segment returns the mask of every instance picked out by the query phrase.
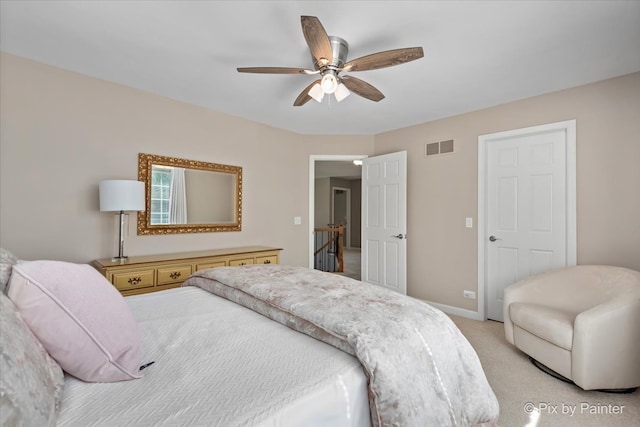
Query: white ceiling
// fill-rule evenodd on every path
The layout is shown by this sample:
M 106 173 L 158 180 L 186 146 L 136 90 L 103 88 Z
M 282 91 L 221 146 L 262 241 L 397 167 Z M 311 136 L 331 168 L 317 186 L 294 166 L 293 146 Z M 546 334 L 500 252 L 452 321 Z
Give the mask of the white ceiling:
M 640 71 L 640 1 L 232 1 L 0 1 L 0 48 L 4 51 L 52 65 L 303 134 L 375 134 L 562 89 Z M 351 44 L 348 60 L 387 49 L 422 46 L 426 57 L 400 66 L 352 74 L 379 88 L 387 97 L 377 104 L 353 94 L 341 103 L 311 101 L 299 108 L 291 105 L 300 92 L 315 76 L 251 74 L 237 73 L 236 67 L 263 66 L 313 67 L 300 25 L 300 15 L 318 16 L 329 35 L 339 36 Z

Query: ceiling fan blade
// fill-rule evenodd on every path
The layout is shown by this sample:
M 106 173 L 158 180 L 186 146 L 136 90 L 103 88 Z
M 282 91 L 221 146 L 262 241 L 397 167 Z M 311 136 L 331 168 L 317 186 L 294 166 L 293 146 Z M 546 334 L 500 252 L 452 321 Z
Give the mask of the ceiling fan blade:
M 343 71 L 348 72 L 362 71 L 378 69 L 397 65 L 415 60 L 423 57 L 424 55 L 422 47 L 415 47 L 411 48 L 405 48 L 385 51 L 372 54 L 358 58 L 348 62 L 343 68 Z
M 277 74 L 303 74 L 316 73 L 312 71 L 300 68 L 278 67 L 245 67 L 243 68 L 237 68 L 237 72 L 252 73 Z
M 301 21 L 303 33 L 308 46 L 318 66 L 324 66 L 332 62 L 333 56 L 333 52 L 329 38 L 324 28 L 317 17 L 311 16 L 301 16 Z
M 315 84 L 320 83 L 320 79 L 318 79 L 307 86 L 299 95 L 296 99 L 293 105 L 296 106 L 301 106 L 308 102 L 308 101 L 312 99 L 312 98 L 309 94 L 310 89 L 315 85 Z
M 373 101 L 377 102 L 385 98 L 384 94 L 383 94 L 377 89 L 375 87 L 364 81 L 350 76 L 342 76 L 340 79 L 343 84 L 352 92 L 358 95 Z

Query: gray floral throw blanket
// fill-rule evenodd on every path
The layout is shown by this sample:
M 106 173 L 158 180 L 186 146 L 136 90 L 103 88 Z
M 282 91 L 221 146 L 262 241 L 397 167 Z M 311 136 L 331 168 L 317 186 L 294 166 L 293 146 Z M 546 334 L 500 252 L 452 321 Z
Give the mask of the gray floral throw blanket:
M 372 285 L 337 275 L 301 267 L 277 265 L 255 265 L 239 267 L 224 267 L 198 271 L 185 282 L 182 286 L 196 286 L 242 305 L 298 331 L 330 344 L 356 357 L 361 362 L 368 379 L 372 425 L 377 426 L 466 426 L 496 422 L 499 411 L 498 403 L 474 350 L 452 321 L 442 312 L 421 301 Z

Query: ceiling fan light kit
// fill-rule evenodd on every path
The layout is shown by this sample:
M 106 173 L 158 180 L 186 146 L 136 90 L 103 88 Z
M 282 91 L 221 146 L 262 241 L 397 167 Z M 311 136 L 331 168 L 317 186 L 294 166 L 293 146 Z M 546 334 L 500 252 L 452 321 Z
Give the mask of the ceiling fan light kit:
M 301 23 L 304 36 L 311 53 L 314 65 L 314 70 L 286 67 L 258 67 L 238 68 L 237 72 L 269 74 L 296 74 L 315 75 L 320 74 L 320 78 L 307 86 L 298 96 L 294 102 L 294 106 L 300 106 L 313 99 L 320 103 L 326 94 L 333 94 L 338 102 L 342 101 L 352 92 L 367 99 L 377 102 L 384 99 L 384 95 L 377 89 L 364 81 L 351 76 L 340 75 L 341 72 L 351 72 L 371 70 L 389 67 L 412 61 L 423 57 L 423 49 L 419 47 L 407 48 L 384 51 L 372 54 L 347 62 L 349 46 L 344 39 L 328 35 L 317 17 L 309 16 L 301 16 Z
M 321 86 L 324 93 L 328 94 L 332 94 L 336 91 L 338 84 L 337 79 L 333 73 L 327 72 L 322 76 L 321 82 Z

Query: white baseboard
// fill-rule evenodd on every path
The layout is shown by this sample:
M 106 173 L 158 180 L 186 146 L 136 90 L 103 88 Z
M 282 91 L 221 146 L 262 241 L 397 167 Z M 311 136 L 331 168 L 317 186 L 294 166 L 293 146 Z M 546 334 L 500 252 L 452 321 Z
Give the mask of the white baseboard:
M 421 300 L 424 302 L 435 307 L 448 314 L 456 315 L 462 317 L 468 318 L 474 320 L 484 321 L 485 319 L 481 317 L 480 313 L 473 311 L 452 306 L 441 304 L 425 300 Z

